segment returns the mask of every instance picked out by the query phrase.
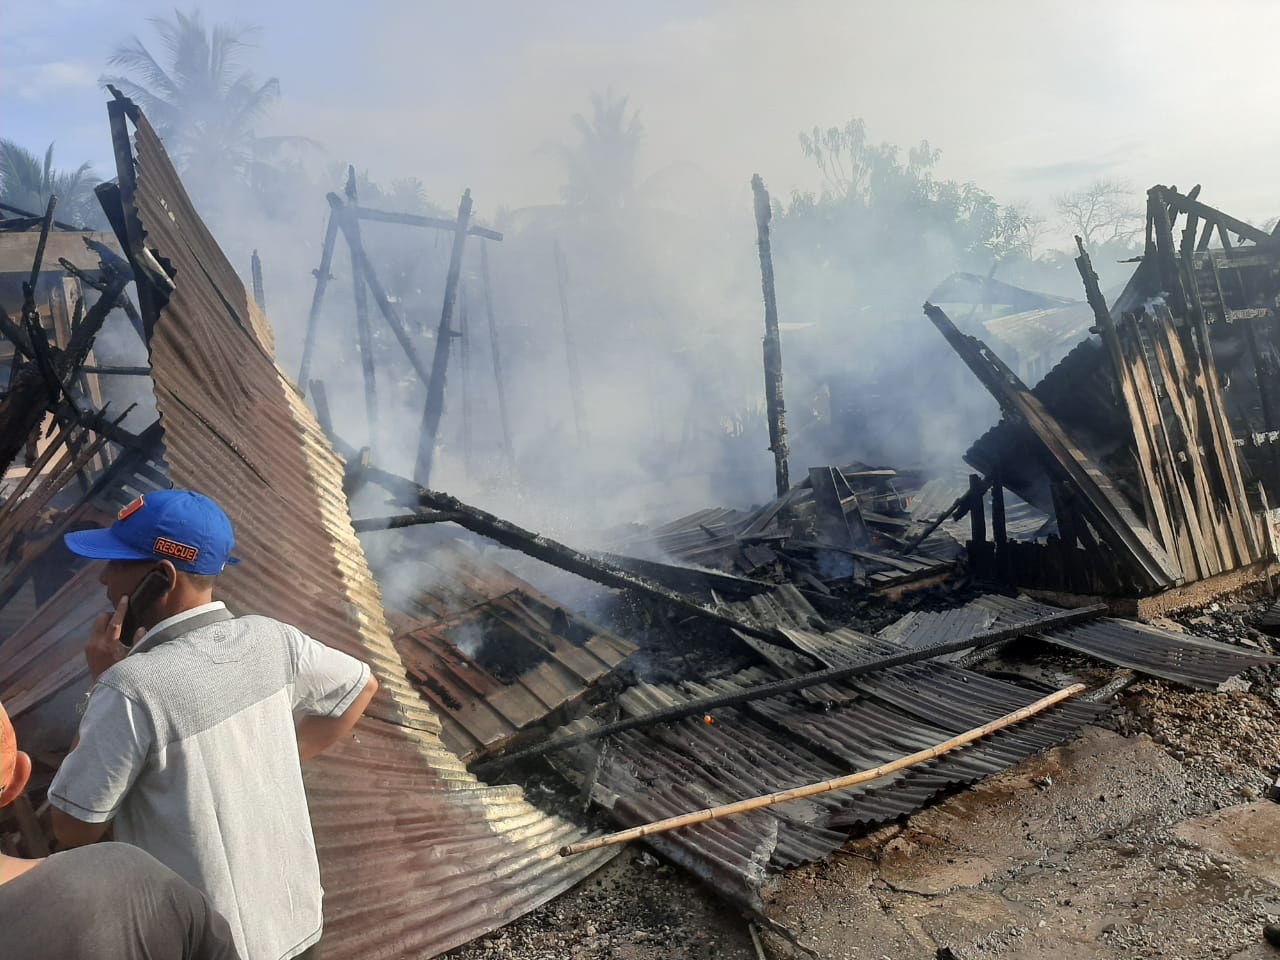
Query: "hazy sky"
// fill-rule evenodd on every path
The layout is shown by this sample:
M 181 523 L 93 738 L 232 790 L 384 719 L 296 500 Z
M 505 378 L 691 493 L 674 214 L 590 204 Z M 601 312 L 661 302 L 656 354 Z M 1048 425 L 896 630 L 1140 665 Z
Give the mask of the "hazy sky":
M 545 143 L 572 139 L 568 116 L 586 108 L 589 92 L 611 88 L 638 106 L 647 133 L 643 172 L 687 171 L 691 188 L 747 195 L 747 181 L 758 170 L 777 196 L 818 183 L 796 140 L 799 130 L 863 116 L 872 137 L 910 146 L 924 137 L 943 151 L 942 174 L 976 182 L 1007 202 L 1029 202 L 1048 212 L 1052 195 L 1101 175 L 1125 178 L 1141 189 L 1155 182 L 1204 185 L 1203 199 L 1257 221 L 1280 212 L 1280 185 L 1270 173 L 1280 134 L 1271 116 L 1280 85 L 1273 63 L 1280 4 L 1261 2 L 963 2 L 594 2 L 562 0 L 452 3 L 223 0 L 205 7 L 206 21 L 256 23 L 262 27 L 252 66 L 261 77 L 278 76 L 285 95 L 261 132 L 309 135 L 325 143 L 335 159 L 353 159 L 379 180 L 414 174 L 446 206 L 469 185 L 481 210 L 555 201 L 559 174 Z M 96 85 L 111 47 L 133 33 L 155 45 L 146 16 L 170 11 L 171 5 L 113 0 L 7 1 L 0 23 L 0 134 L 38 150 L 54 139 L 61 166 L 91 160 L 103 177 L 112 175 L 103 91 Z

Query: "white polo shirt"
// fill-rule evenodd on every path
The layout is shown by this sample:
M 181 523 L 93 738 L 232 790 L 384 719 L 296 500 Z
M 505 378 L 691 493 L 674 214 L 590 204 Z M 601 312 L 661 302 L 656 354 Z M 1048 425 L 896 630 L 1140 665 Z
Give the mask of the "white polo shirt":
M 256 616 L 233 618 L 219 602 L 198 607 L 158 624 L 120 661 L 99 676 L 81 723 L 79 744 L 65 759 L 47 793 L 51 804 L 81 822 L 113 822 L 114 837 L 144 849 L 203 892 L 228 921 L 244 960 L 288 960 L 318 941 L 322 928 L 322 888 L 297 749 L 294 713 L 337 717 L 356 699 L 369 678 L 369 666 L 278 621 Z

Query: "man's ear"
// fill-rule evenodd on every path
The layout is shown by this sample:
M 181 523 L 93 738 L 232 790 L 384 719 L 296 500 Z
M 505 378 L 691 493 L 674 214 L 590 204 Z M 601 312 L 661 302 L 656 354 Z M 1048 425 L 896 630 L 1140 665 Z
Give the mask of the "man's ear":
M 3 794 L 0 794 L 0 807 L 9 806 L 22 792 L 28 783 L 32 770 L 32 763 L 30 758 L 25 752 L 17 751 L 16 760 L 11 780 L 5 787 Z
M 178 573 L 173 563 L 167 559 L 158 561 L 157 568 L 163 571 L 168 581 L 168 586 L 165 591 L 163 597 L 167 597 L 177 586 L 177 581 Z

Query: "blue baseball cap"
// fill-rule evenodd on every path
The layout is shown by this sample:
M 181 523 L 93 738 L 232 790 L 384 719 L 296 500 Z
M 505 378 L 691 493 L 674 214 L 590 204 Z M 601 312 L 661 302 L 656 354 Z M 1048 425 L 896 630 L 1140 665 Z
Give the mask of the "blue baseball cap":
M 64 534 L 65 545 L 75 554 L 90 559 L 128 561 L 169 560 L 177 570 L 198 575 L 217 575 L 227 565 L 239 564 L 239 559 L 231 556 L 234 540 L 231 524 L 224 512 L 214 501 L 201 494 L 186 490 L 162 490 L 143 494 L 120 510 L 112 527 Z

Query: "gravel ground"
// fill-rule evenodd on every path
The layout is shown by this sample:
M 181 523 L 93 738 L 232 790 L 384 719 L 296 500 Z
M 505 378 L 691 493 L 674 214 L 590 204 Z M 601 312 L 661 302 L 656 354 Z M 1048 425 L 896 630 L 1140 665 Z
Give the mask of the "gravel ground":
M 1089 958 L 1170 957 L 1185 960 L 1260 960 L 1280 954 L 1260 942 L 1260 925 L 1280 917 L 1280 805 L 1261 799 L 1271 767 L 1280 759 L 1280 669 L 1255 669 L 1218 693 L 1191 692 L 1160 681 L 1140 680 L 1117 697 L 1117 708 L 1100 727 L 1088 728 L 1078 739 L 871 835 L 855 839 L 827 860 L 787 872 L 767 892 L 767 916 L 800 946 L 767 932 L 754 944 L 749 920 L 682 871 L 661 863 L 638 846 L 630 848 L 588 882 L 495 933 L 447 955 L 455 960 L 562 958 L 639 960 L 802 956 L 848 960 L 931 960 L 949 949 L 956 958 Z M 1273 654 L 1280 646 L 1251 627 L 1268 603 L 1221 602 L 1163 623 Z

